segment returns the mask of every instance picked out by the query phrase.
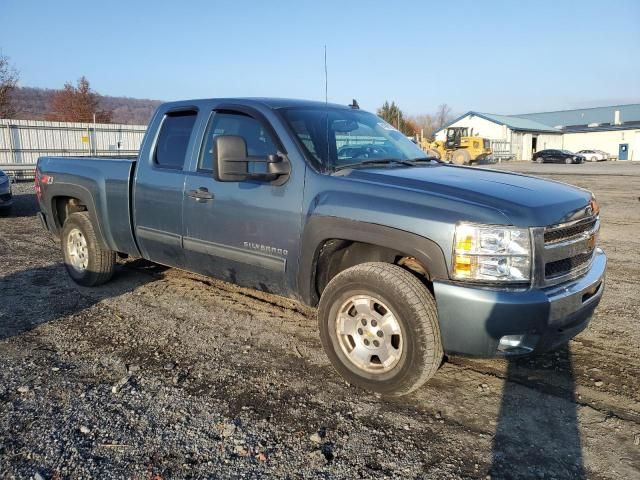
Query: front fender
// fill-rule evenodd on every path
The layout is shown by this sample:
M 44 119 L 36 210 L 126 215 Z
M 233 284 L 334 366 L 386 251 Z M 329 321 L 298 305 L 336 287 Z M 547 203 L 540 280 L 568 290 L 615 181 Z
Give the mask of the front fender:
M 298 276 L 298 290 L 302 301 L 309 305 L 315 306 L 319 299 L 315 288 L 316 278 L 316 267 L 319 251 L 324 242 L 331 239 L 337 239 L 367 243 L 396 250 L 408 256 L 414 257 L 427 268 L 430 280 L 443 279 L 448 279 L 448 269 L 444 254 L 439 245 L 430 239 L 398 229 L 372 223 L 356 221 L 332 216 L 314 216 L 309 219 L 304 229 Z

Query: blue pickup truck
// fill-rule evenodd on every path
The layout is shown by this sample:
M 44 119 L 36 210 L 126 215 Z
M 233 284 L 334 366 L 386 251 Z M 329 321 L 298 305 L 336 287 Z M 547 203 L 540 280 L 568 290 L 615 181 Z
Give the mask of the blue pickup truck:
M 138 257 L 291 298 L 317 308 L 321 342 L 335 369 L 352 384 L 384 394 L 402 395 L 415 390 L 437 372 L 445 352 L 482 357 L 530 354 L 559 347 L 586 327 L 603 294 L 606 256 L 596 245 L 600 211 L 592 193 L 564 184 L 516 174 L 444 164 L 430 157 L 383 119 L 356 107 L 295 100 L 253 98 L 181 101 L 161 105 L 153 117 L 137 158 L 77 158 L 43 157 L 38 160 L 35 184 L 42 224 L 60 241 L 64 263 L 71 278 L 81 285 L 96 286 L 111 279 L 119 256 Z

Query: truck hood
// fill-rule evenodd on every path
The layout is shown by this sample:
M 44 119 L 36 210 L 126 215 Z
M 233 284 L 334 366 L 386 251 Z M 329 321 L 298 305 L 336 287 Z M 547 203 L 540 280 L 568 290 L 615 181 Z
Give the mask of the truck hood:
M 378 167 L 345 171 L 344 175 L 352 179 L 414 191 L 495 209 L 507 217 L 513 225 L 526 227 L 551 225 L 577 219 L 590 213 L 589 206 L 593 195 L 588 191 L 562 183 L 513 173 L 472 167 L 463 167 L 439 164 L 418 167 L 400 168 Z

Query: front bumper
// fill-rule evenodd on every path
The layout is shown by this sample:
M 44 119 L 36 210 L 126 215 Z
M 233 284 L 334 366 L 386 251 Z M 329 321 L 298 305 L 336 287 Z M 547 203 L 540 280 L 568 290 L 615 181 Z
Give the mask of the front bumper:
M 433 283 L 439 318 L 443 345 L 446 352 L 473 356 L 488 357 L 503 355 L 498 349 L 500 338 L 509 335 L 523 335 L 522 345 L 530 353 L 542 352 L 560 346 L 586 328 L 603 294 L 607 259 L 603 251 L 597 248 L 591 267 L 582 277 L 553 287 L 511 291 L 460 285 L 455 283 L 437 281 Z

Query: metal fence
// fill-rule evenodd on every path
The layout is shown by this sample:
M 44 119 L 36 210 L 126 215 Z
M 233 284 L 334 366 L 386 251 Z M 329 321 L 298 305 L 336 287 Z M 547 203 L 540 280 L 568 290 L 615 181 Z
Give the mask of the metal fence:
M 50 155 L 54 156 L 92 156 L 137 155 L 146 129 L 145 125 L 100 124 L 0 119 L 0 168 L 17 177 L 32 177 L 38 157 Z
M 512 144 L 507 140 L 490 140 L 490 147 L 492 151 L 492 157 L 498 161 L 513 160 L 516 156 L 512 150 Z

